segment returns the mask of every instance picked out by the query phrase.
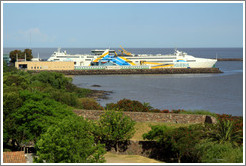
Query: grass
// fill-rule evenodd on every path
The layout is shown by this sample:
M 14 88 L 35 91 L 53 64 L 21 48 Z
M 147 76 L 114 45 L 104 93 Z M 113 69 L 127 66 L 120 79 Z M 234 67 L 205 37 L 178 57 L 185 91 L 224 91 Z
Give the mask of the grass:
M 137 155 L 126 155 L 116 154 L 109 152 L 107 152 L 104 156 L 106 160 L 106 163 L 161 163 L 163 162 L 153 159 L 152 159 L 145 157 Z
M 139 141 L 143 140 L 142 135 L 145 133 L 149 132 L 151 129 L 151 127 L 149 126 L 154 125 L 162 125 L 164 124 L 168 126 L 176 128 L 179 127 L 188 126 L 191 124 L 181 124 L 171 123 L 155 122 L 136 122 L 135 127 L 135 131 L 136 131 L 134 135 L 134 136 L 130 139 L 135 141 Z

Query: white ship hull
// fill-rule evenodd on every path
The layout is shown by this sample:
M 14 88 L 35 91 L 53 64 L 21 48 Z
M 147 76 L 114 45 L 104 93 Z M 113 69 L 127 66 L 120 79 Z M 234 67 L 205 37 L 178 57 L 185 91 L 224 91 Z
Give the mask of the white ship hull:
M 75 67 L 90 66 L 149 66 L 150 69 L 163 68 L 213 68 L 217 60 L 213 59 L 197 58 L 180 51 L 175 50 L 175 53 L 171 55 L 144 55 L 122 56 L 115 56 L 118 54 L 114 54 L 114 50 L 105 49 L 107 50 L 97 50 L 93 51 L 101 54 L 89 55 L 90 54 L 83 55 L 79 54 L 75 55 L 70 55 L 65 52 L 60 52 L 60 50 L 52 54 L 48 61 L 73 61 Z

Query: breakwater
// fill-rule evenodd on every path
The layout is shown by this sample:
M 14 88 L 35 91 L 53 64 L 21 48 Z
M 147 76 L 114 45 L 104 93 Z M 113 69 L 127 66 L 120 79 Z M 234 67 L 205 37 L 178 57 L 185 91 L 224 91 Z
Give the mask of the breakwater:
M 217 58 L 217 61 L 243 61 L 243 58 Z
M 111 75 L 130 74 L 192 74 L 199 73 L 197 74 L 210 73 L 224 73 L 218 68 L 167 68 L 163 69 L 114 69 L 108 70 L 104 69 L 94 70 L 47 70 L 45 71 L 64 73 L 62 74 L 69 75 Z M 40 70 L 32 70 L 32 72 L 36 73 L 40 72 Z

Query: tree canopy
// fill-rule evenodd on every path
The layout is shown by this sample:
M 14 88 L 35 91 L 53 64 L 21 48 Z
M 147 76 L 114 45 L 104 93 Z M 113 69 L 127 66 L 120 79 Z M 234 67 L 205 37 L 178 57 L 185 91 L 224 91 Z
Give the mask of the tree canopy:
M 22 52 L 21 50 L 17 50 L 11 51 L 9 55 L 10 55 L 11 61 L 12 62 L 14 63 L 16 61 L 16 57 L 17 55 L 18 59 L 25 59 L 25 54 L 26 56 L 26 60 L 29 61 L 33 58 L 32 51 L 31 49 L 26 49 Z
M 40 139 L 36 144 L 38 159 L 36 159 L 36 162 L 59 163 L 91 163 L 95 162 L 99 163 L 105 161 L 103 156 L 106 152 L 102 144 L 97 144 L 94 142 L 94 138 L 91 132 L 93 128 L 92 124 L 88 121 L 80 117 L 74 116 L 69 116 L 58 123 L 53 125 L 48 129 L 46 133 L 43 134 Z

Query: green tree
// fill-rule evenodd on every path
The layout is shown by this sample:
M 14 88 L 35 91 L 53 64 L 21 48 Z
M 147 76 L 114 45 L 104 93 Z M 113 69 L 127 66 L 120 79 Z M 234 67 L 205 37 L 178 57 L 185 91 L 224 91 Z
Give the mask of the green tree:
M 64 105 L 49 98 L 44 94 L 40 92 L 30 92 L 26 90 L 25 91 L 21 91 L 20 96 L 24 101 L 21 107 L 13 113 L 14 122 L 15 126 L 15 133 L 13 136 L 16 140 L 17 144 L 20 144 L 25 142 L 34 141 L 34 142 L 39 138 L 40 134 L 44 133 L 48 128 L 52 124 L 56 123 L 65 117 L 74 114 L 71 110 L 70 110 Z
M 33 58 L 32 51 L 31 49 L 25 49 L 23 53 L 25 57 L 25 53 L 26 55 L 26 60 L 29 61 Z
M 29 61 L 33 58 L 32 54 L 32 50 L 30 49 L 26 49 L 22 52 L 21 50 L 17 50 L 11 51 L 9 54 L 11 59 L 11 63 L 12 62 L 14 63 L 16 60 L 16 56 L 18 56 L 18 59 L 25 59 L 25 54 L 26 56 L 26 60 Z
M 11 51 L 9 54 L 10 58 L 11 58 L 11 62 L 13 62 L 13 64 L 16 60 L 16 56 L 18 56 L 18 59 L 23 59 L 23 57 L 24 59 L 23 54 L 21 50 L 13 50 L 15 51 Z
M 91 123 L 87 121 L 80 117 L 75 116 L 71 116 L 64 119 L 58 123 L 53 125 L 48 129 L 46 133 L 43 134 L 36 144 L 38 160 L 37 158 L 35 162 L 59 163 L 91 163 L 95 162 L 99 163 L 105 161 L 103 156 L 106 152 L 102 144 L 95 144 L 93 135 L 91 133 L 92 128 L 93 128 Z
M 123 111 L 106 110 L 100 117 L 98 124 L 99 128 L 100 131 L 98 131 L 100 138 L 100 140 L 105 141 L 114 141 L 115 143 L 115 148 L 118 153 L 119 141 L 124 141 L 128 140 L 134 135 L 135 131 L 134 129 L 135 121 L 133 121 L 130 117 L 123 115 Z

